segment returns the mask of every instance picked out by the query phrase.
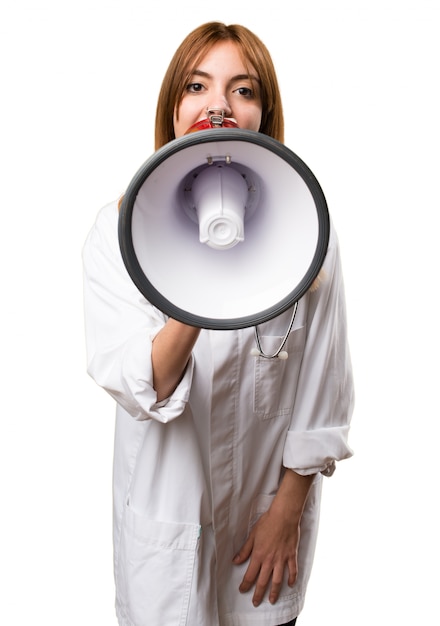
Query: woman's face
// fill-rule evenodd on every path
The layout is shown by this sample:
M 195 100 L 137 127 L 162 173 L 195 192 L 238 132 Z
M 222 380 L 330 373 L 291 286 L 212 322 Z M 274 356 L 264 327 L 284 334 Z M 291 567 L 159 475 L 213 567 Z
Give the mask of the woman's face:
M 240 128 L 259 131 L 261 123 L 262 109 L 259 85 L 259 77 L 253 68 L 249 67 L 250 76 L 242 61 L 236 43 L 229 41 L 216 43 L 207 54 L 203 57 L 194 71 L 183 97 L 174 114 L 174 129 L 176 138 L 183 136 L 190 127 L 197 122 L 207 117 L 207 109 L 223 109 L 226 117 L 234 119 Z

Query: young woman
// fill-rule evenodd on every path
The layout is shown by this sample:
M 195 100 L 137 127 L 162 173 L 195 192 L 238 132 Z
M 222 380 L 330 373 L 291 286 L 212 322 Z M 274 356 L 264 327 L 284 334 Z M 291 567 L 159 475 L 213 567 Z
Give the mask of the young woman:
M 302 609 L 311 570 L 318 527 L 322 475 L 332 475 L 336 462 L 352 455 L 347 439 L 353 404 L 353 385 L 347 340 L 344 294 L 337 238 L 333 229 L 319 284 L 301 298 L 287 346 L 288 360 L 253 357 L 254 329 L 222 331 L 200 330 L 166 317 L 140 294 L 125 269 L 118 243 L 118 202 L 102 208 L 84 246 L 86 335 L 89 373 L 117 401 L 114 470 L 114 551 L 117 615 L 121 626 L 237 626 L 293 624 Z M 259 131 L 283 142 L 283 115 L 278 83 L 270 55 L 261 41 L 246 28 L 214 22 L 202 25 L 189 34 L 177 50 L 166 73 L 158 100 L 156 123 L 156 149 L 181 136 L 213 110 L 241 128 Z M 265 342 L 278 344 L 290 320 L 290 310 L 259 327 Z

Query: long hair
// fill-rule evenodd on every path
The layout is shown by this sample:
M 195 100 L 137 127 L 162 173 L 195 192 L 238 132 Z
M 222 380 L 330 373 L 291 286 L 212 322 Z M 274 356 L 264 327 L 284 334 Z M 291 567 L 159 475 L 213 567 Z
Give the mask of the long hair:
M 198 27 L 187 36 L 176 51 L 165 74 L 159 94 L 156 112 L 155 137 L 155 146 L 156 150 L 175 138 L 173 122 L 174 111 L 179 106 L 191 77 L 199 62 L 217 42 L 231 41 L 237 44 L 243 59 L 245 67 L 253 67 L 259 76 L 262 108 L 261 132 L 283 142 L 284 138 L 284 120 L 280 93 L 277 77 L 271 57 L 265 45 L 256 35 L 246 28 L 240 25 L 228 25 L 218 22 L 209 22 Z

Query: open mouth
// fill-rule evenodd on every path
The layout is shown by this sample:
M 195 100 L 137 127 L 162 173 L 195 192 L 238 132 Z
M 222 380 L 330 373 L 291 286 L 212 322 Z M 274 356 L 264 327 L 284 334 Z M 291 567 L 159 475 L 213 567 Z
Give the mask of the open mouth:
M 234 118 L 225 118 L 222 116 L 217 116 L 213 115 L 197 122 L 190 127 L 185 133 L 186 135 L 199 130 L 209 129 L 216 128 L 239 128 L 238 124 Z

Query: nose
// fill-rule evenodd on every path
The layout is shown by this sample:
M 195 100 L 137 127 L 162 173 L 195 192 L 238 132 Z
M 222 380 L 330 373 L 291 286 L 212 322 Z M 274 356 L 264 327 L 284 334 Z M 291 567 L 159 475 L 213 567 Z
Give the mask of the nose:
M 207 104 L 206 111 L 223 111 L 223 117 L 231 117 L 232 113 L 232 110 L 228 101 L 225 95 L 217 94 L 215 97 L 210 99 Z

